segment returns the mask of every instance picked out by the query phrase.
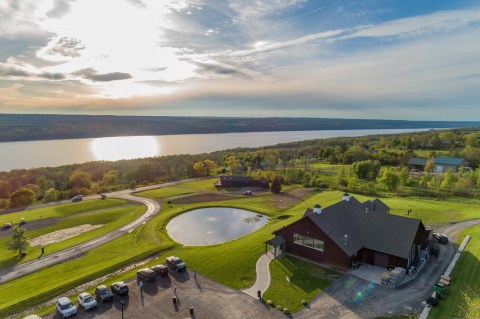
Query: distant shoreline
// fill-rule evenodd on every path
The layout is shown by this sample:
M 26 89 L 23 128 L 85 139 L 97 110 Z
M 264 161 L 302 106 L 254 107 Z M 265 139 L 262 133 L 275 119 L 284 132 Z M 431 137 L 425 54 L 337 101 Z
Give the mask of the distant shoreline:
M 469 127 L 475 127 L 480 126 L 480 121 L 417 121 L 395 120 L 361 119 L 296 118 L 281 118 L 277 117 L 261 118 L 204 117 L 154 116 L 61 115 L 18 114 L 0 114 L 0 142 L 9 142 L 92 138 L 130 136 L 147 136 L 170 135 L 261 132 L 303 131 L 336 130 L 398 129 L 423 129 Z

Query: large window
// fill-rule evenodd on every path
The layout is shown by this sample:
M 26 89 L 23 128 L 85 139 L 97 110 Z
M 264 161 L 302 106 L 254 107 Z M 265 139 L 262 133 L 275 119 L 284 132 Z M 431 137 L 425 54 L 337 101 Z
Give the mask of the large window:
M 300 245 L 309 247 L 323 252 L 324 250 L 324 241 L 306 236 L 298 234 L 294 234 L 294 243 Z

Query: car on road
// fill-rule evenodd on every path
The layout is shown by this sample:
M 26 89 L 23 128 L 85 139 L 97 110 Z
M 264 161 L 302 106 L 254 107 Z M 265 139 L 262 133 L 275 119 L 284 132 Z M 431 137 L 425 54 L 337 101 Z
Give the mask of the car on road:
M 22 318 L 25 319 L 42 319 L 41 317 L 35 314 L 31 314 L 33 315 L 30 315 L 26 317 Z
M 62 297 L 58 299 L 56 304 L 56 308 L 60 315 L 64 318 L 72 316 L 76 314 L 77 312 L 77 308 L 71 301 L 68 297 Z
M 438 243 L 443 244 L 448 244 L 448 238 L 445 234 L 439 233 L 433 233 L 432 235 L 433 237 Z
M 12 227 L 12 223 L 7 223 L 9 222 L 5 223 L 2 227 L 2 229 L 8 229 Z
M 95 293 L 96 297 L 102 301 L 102 302 L 109 301 L 113 300 L 113 294 L 111 290 L 104 285 L 101 285 L 96 288 Z
M 169 266 L 170 267 L 174 268 L 177 271 L 182 271 L 186 270 L 187 267 L 185 263 L 178 257 L 174 256 L 171 256 L 166 258 L 166 262 Z
M 122 281 L 120 281 L 112 284 L 111 287 L 112 292 L 113 292 L 119 295 L 128 295 L 129 291 L 129 289 L 127 285 Z
M 252 191 L 244 191 L 243 194 L 246 195 L 251 195 L 249 196 L 253 195 Z
M 156 272 L 150 268 L 145 268 L 143 269 L 139 269 L 141 270 L 137 271 L 137 278 L 141 280 L 148 281 L 152 281 L 156 279 Z
M 159 265 L 152 266 L 151 269 L 155 271 L 159 276 L 167 276 L 169 272 L 168 265 L 166 264 L 157 264 Z
M 97 303 L 93 296 L 86 292 L 82 292 L 78 297 L 78 301 L 81 306 L 86 310 L 88 310 L 96 307 L 97 305 Z
M 26 224 L 27 223 L 25 218 L 21 218 L 19 225 L 22 226 Z
M 78 195 L 74 197 L 73 197 L 71 201 L 74 202 L 81 202 L 83 199 L 83 195 Z

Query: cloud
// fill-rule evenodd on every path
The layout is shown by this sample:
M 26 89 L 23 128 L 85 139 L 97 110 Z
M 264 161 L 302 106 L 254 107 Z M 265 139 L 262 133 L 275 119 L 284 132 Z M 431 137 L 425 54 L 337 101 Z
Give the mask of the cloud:
M 66 57 L 76 57 L 80 56 L 79 51 L 85 49 L 85 47 L 80 40 L 72 38 L 66 37 L 60 37 L 52 47 L 47 50 L 47 53 L 53 55 L 60 55 Z
M 49 10 L 46 14 L 48 17 L 56 19 L 61 18 L 70 12 L 70 3 L 76 1 L 74 0 L 54 0 L 54 7 Z
M 39 74 L 38 73 L 38 77 L 50 80 L 62 80 L 66 78 L 66 77 L 64 74 L 60 73 L 53 73 L 43 72 Z
M 0 65 L 0 76 L 7 76 L 26 77 L 31 75 L 27 72 L 23 70 L 13 67 L 8 66 L 4 66 Z
M 92 68 L 87 68 L 72 73 L 72 75 L 79 76 L 92 81 L 97 82 L 107 82 L 112 81 L 123 80 L 132 78 L 132 76 L 128 73 L 116 72 L 100 74 L 95 70 Z

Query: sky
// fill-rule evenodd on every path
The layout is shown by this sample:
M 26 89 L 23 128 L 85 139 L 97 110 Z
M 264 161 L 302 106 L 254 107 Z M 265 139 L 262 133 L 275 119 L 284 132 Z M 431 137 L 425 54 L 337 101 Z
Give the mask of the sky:
M 161 0 L 1 0 L 0 5 L 0 113 L 49 114 L 111 114 L 115 115 L 277 117 L 361 118 L 419 120 L 480 120 L 480 5 L 479 1 L 410 0 L 346 1 L 270 0 Z

